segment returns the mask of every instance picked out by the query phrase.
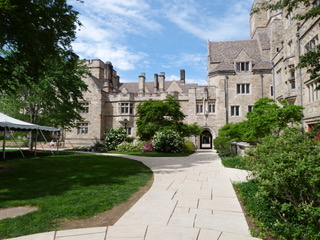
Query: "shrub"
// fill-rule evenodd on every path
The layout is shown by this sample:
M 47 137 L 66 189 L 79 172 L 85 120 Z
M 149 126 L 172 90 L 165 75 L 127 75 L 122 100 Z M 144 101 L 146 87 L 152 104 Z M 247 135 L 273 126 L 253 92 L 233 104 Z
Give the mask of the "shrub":
M 183 147 L 183 152 L 188 153 L 194 153 L 195 151 L 195 146 L 193 142 L 189 141 L 185 141 Z
M 154 145 L 154 149 L 159 152 L 175 153 L 182 152 L 183 150 L 183 145 L 184 141 L 182 137 L 179 134 L 174 131 L 168 129 L 166 130 L 160 131 L 155 133 L 153 140 Z
M 320 197 L 320 143 L 301 134 L 300 130 L 291 129 L 287 129 L 279 136 L 270 136 L 264 139 L 262 144 L 258 144 L 256 148 L 249 151 L 247 161 L 252 171 L 259 188 L 257 195 L 267 200 L 272 205 L 271 209 L 275 214 L 269 219 L 269 223 L 265 225 L 266 229 L 279 239 L 320 239 Z
M 225 157 L 220 160 L 222 160 L 222 164 L 226 167 L 231 168 L 241 169 L 244 170 L 248 170 L 248 168 L 244 158 L 240 156 L 235 156 L 233 157 Z
M 140 152 L 142 147 L 144 144 L 144 142 L 142 141 L 134 140 L 131 142 L 123 142 L 119 145 L 117 146 L 116 150 L 120 152 Z
M 117 129 L 111 129 L 107 130 L 106 134 L 105 143 L 106 149 L 107 151 L 114 150 L 116 149 L 118 145 L 122 143 L 126 139 L 127 135 L 126 134 L 126 130 L 123 128 L 121 127 Z
M 145 144 L 144 145 L 142 148 L 142 152 L 152 152 L 153 150 L 153 143 L 150 141 Z

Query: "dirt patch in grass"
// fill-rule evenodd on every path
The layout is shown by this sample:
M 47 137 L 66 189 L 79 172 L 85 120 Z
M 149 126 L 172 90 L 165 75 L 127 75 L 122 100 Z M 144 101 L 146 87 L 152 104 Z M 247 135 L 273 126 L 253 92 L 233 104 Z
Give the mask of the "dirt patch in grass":
M 81 228 L 97 227 L 110 226 L 114 225 L 140 198 L 151 188 L 154 179 L 152 177 L 152 179 L 148 181 L 148 183 L 137 192 L 132 195 L 127 201 L 123 203 L 118 205 L 112 209 L 98 214 L 95 216 L 90 218 L 77 220 L 69 220 L 65 219 L 61 221 L 59 228 L 59 230 L 63 230 Z

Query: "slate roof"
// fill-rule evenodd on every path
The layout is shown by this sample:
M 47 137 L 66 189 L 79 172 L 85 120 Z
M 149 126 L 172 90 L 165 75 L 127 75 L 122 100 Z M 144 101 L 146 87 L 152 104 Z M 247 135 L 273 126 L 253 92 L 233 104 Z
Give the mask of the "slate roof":
M 253 39 L 251 40 L 228 41 L 214 42 L 209 42 L 209 59 L 210 63 L 218 65 L 208 74 L 220 72 L 226 72 L 235 71 L 234 66 L 234 61 L 243 50 L 251 59 L 253 63 L 253 70 L 269 70 L 272 68 L 271 63 L 267 61 L 262 59 L 262 57 L 259 46 L 258 40 Z M 262 49 L 270 48 L 269 43 L 268 35 L 262 32 L 259 37 L 261 38 L 261 44 Z
M 138 93 L 139 89 L 139 83 L 137 82 L 129 82 L 125 83 L 120 83 L 120 91 L 125 88 L 126 89 L 131 93 Z M 187 93 L 190 88 L 194 88 L 198 86 L 198 84 L 180 84 L 180 82 L 178 81 L 165 81 L 165 91 L 167 91 L 170 86 L 173 82 L 177 82 L 180 87 L 181 88 L 183 93 Z M 147 82 L 146 80 L 145 84 L 146 92 L 148 92 L 152 94 L 154 93 L 154 82 Z
M 261 46 L 261 49 L 264 50 L 270 50 L 270 40 L 268 35 L 267 32 L 263 31 L 262 31 L 258 33 L 258 39 Z

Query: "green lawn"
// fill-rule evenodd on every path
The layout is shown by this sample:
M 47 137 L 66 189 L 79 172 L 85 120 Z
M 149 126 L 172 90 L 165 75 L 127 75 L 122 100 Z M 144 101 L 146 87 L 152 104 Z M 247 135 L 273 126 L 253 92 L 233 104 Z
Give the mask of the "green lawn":
M 151 170 L 139 162 L 118 157 L 81 154 L 59 153 L 59 155 L 53 155 L 40 154 L 41 156 L 35 158 L 19 159 L 13 157 L 9 160 L 4 161 L 0 161 L 0 166 L 11 170 L 0 172 L 0 208 L 6 207 L 30 205 L 39 207 L 39 210 L 29 214 L 11 219 L 7 219 L 0 221 L 0 239 L 30 234 L 52 230 L 58 227 L 59 220 L 63 218 L 74 219 L 86 218 L 100 212 L 110 209 L 120 203 L 125 201 L 142 186 L 144 186 L 152 176 Z

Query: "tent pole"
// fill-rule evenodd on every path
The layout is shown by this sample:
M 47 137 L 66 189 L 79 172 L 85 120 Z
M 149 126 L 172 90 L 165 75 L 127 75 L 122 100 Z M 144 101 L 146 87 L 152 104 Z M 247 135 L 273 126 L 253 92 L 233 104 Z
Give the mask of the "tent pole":
M 24 156 L 23 152 L 19 146 L 17 142 L 13 136 L 10 131 L 10 127 L 9 129 L 8 127 L 9 133 L 11 137 L 14 141 L 18 147 L 20 152 L 21 152 L 21 153 L 23 157 L 24 158 L 25 158 L 25 154 Z
M 45 140 L 46 144 L 48 144 L 48 142 L 44 135 L 42 130 L 40 129 L 39 128 L 40 132 Z M 53 152 L 50 147 L 50 150 L 52 154 L 53 156 L 54 154 Z
M 34 146 L 35 151 L 34 152 L 34 156 L 36 156 L 37 152 L 37 148 L 38 134 L 38 129 L 36 129 L 36 133 L 35 144 L 35 148 Z
M 58 155 L 60 141 L 60 132 L 58 132 L 57 146 L 57 153 Z
M 5 159 L 5 150 L 6 136 L 6 127 L 4 127 L 4 132 L 3 145 L 3 159 Z

